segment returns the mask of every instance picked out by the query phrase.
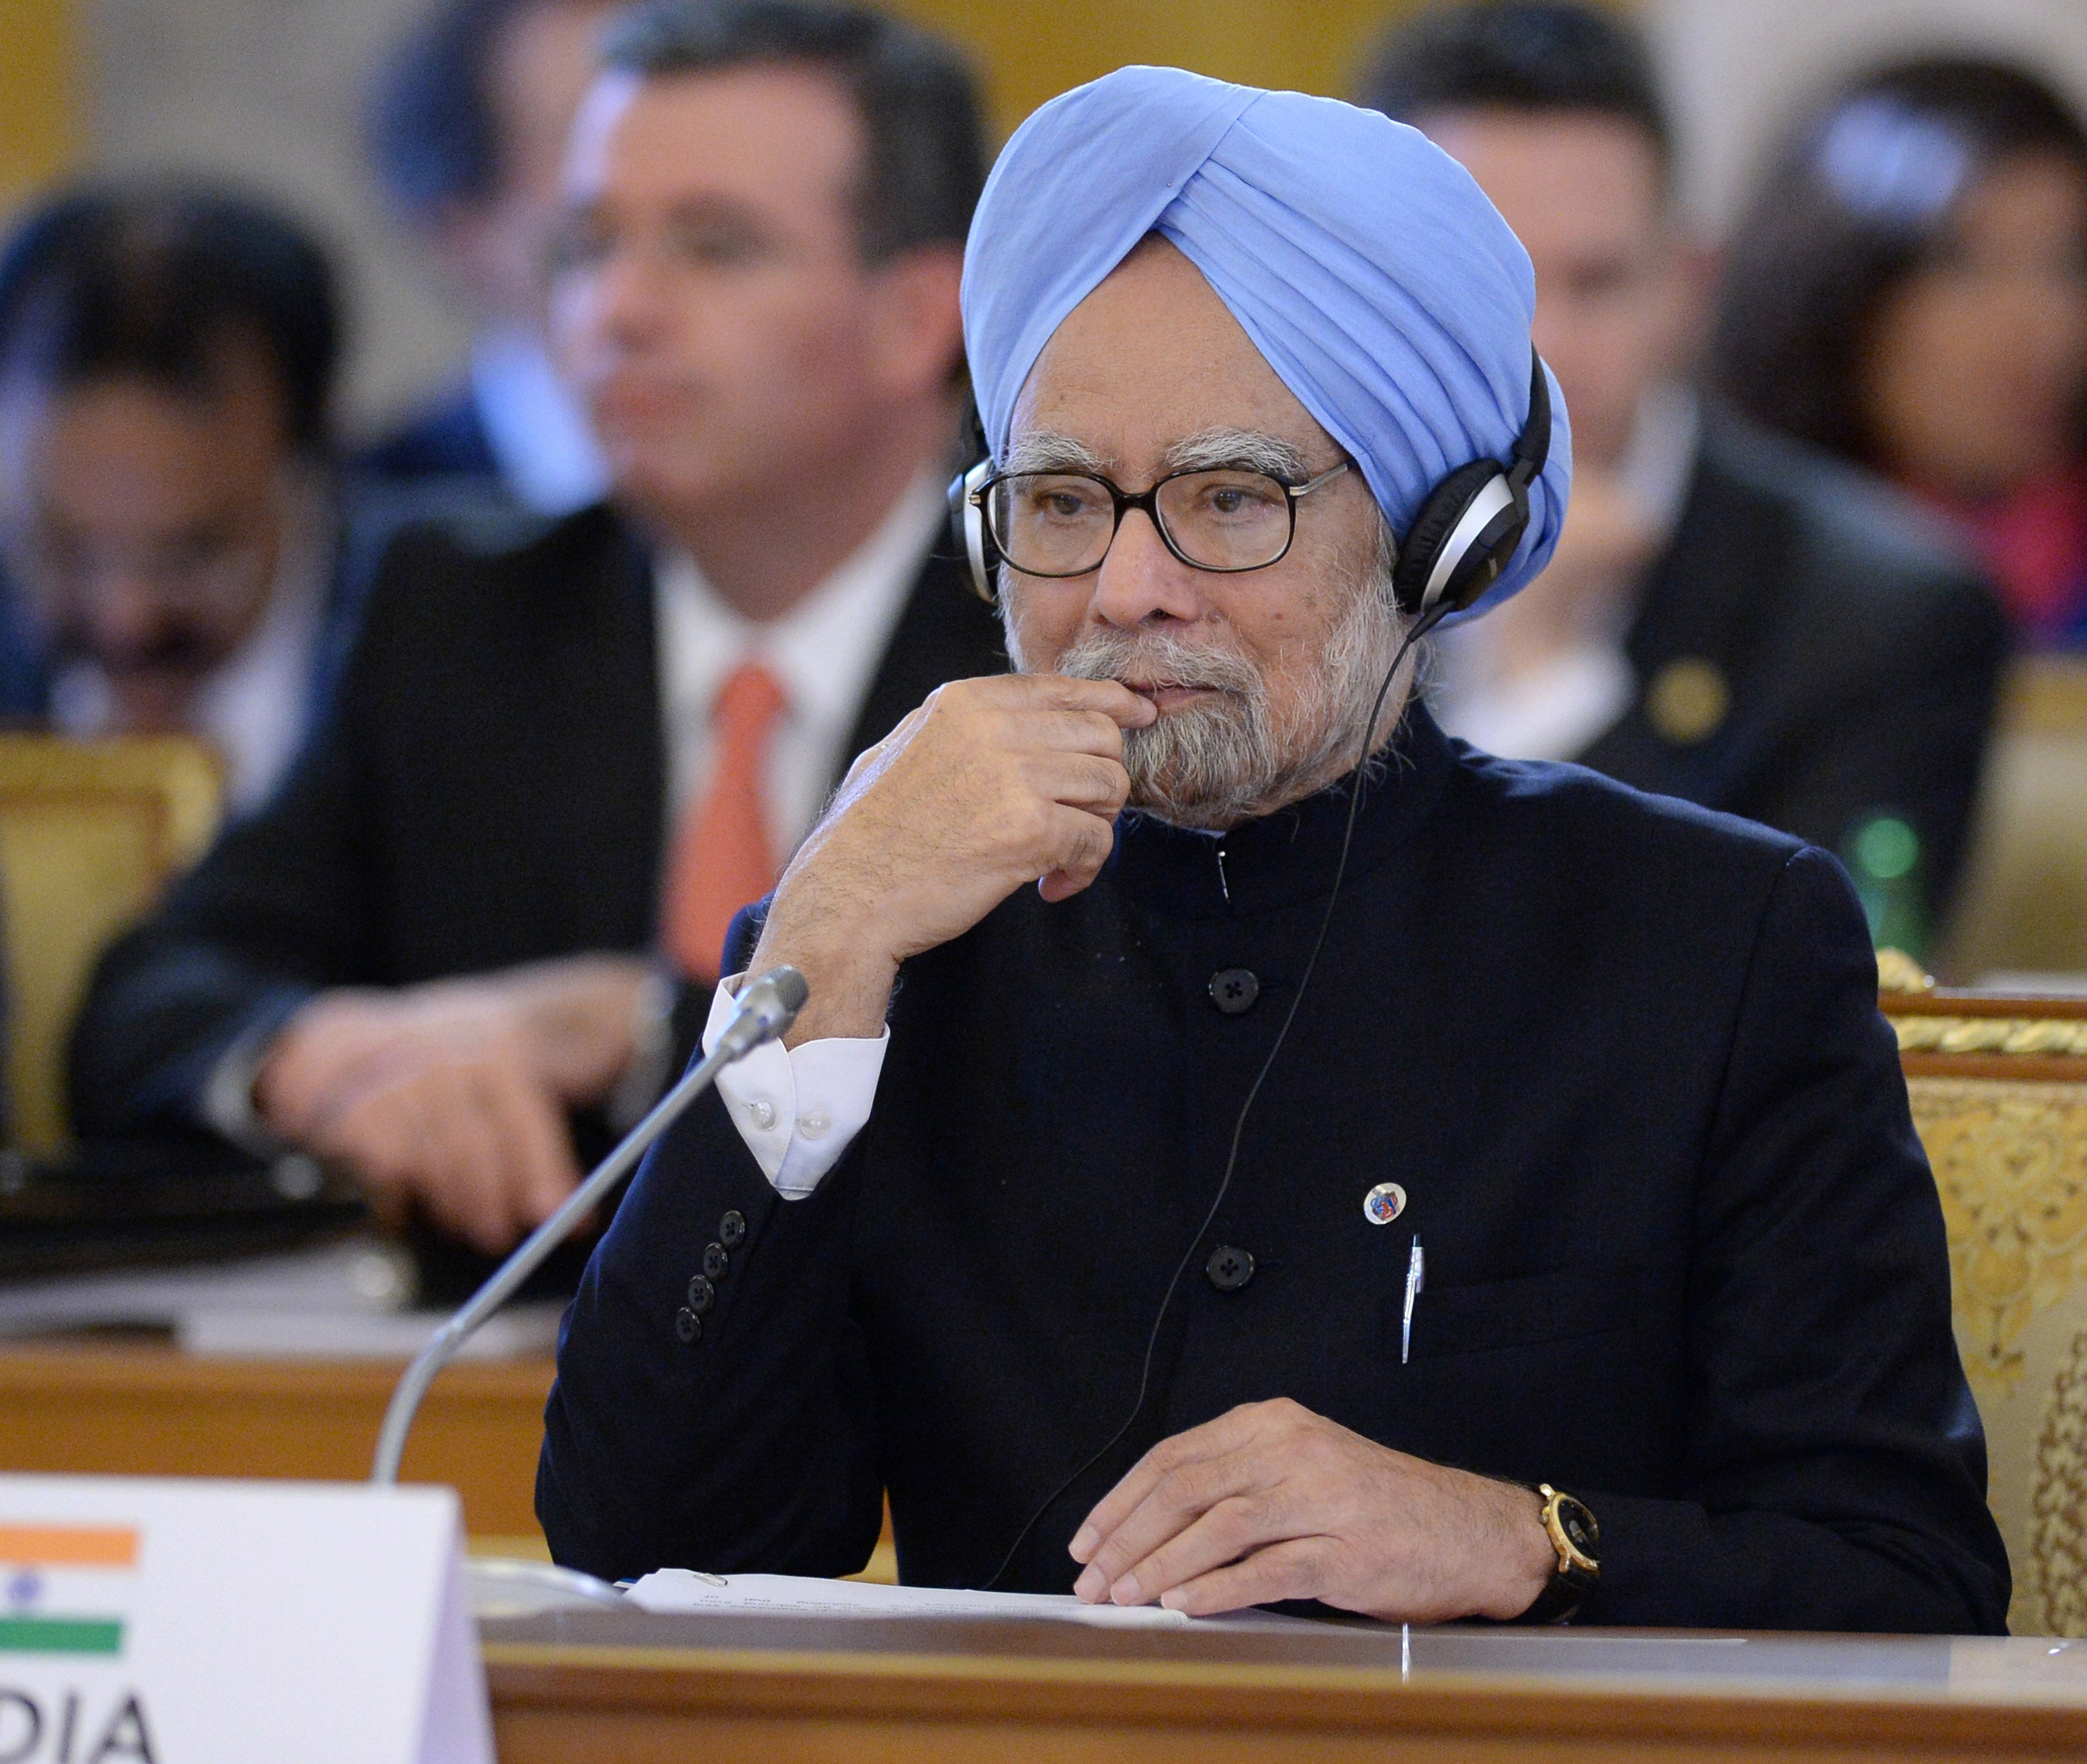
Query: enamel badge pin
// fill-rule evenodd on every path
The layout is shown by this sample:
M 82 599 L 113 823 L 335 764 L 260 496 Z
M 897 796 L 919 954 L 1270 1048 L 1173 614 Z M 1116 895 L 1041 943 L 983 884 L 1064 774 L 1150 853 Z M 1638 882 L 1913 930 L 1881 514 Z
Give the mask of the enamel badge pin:
M 1363 1208 L 1365 1217 L 1372 1224 L 1381 1225 L 1387 1225 L 1398 1219 L 1405 1209 L 1407 1198 L 1404 1189 L 1396 1182 L 1384 1182 L 1372 1187 L 1364 1198 Z

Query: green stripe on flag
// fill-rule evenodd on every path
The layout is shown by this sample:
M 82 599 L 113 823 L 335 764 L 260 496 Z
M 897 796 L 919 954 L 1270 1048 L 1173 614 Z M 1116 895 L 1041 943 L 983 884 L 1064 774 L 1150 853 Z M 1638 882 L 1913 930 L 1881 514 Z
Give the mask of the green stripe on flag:
M 122 1650 L 123 1621 L 118 1618 L 76 1617 L 0 1617 L 0 1651 L 69 1654 L 118 1655 Z

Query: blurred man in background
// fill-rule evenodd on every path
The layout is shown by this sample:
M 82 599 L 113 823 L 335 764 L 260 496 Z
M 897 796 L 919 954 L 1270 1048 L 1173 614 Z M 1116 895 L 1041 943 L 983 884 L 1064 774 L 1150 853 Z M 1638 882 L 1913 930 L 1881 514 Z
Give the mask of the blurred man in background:
M 1626 22 L 1588 6 L 1506 0 L 1432 10 L 1392 36 L 1365 87 L 1364 100 L 1422 129 L 1469 168 L 1531 253 L 1538 280 L 1537 343 L 1573 409 L 1577 484 L 1573 514 L 1550 572 L 1499 619 L 1447 641 L 1441 691 L 1446 726 L 1482 747 L 1516 757 L 1577 759 L 1625 782 L 1763 821 L 1846 855 L 1888 844 L 1894 888 L 1867 892 L 1874 932 L 1918 949 L 1948 900 L 1961 858 L 2006 638 L 1993 596 L 1968 567 L 1934 542 L 1910 508 L 1861 475 L 1770 437 L 1698 398 L 1688 377 L 1705 308 L 1707 269 L 1672 207 L 1672 136 L 1645 46 Z
M 576 134 L 555 291 L 559 333 L 615 473 L 616 503 L 514 534 L 430 529 L 403 538 L 382 567 L 335 714 L 270 812 L 236 829 L 100 968 L 73 1046 L 75 1119 L 107 1131 L 204 1122 L 246 1143 L 292 1143 L 357 1174 L 382 1205 L 416 1207 L 488 1252 L 502 1249 L 558 1204 L 578 1177 L 569 1110 L 631 1118 L 683 1063 L 706 1012 L 731 914 L 766 890 L 847 765 L 942 682 L 1005 668 L 998 622 L 938 548 L 960 384 L 962 244 L 983 177 L 984 151 L 969 74 L 945 45 L 867 11 L 821 5 L 656 0 L 621 20 Z
M 88 189 L 57 198 L 21 221 L 0 258 L 0 538 L 49 722 L 66 735 L 188 731 L 208 739 L 224 758 L 231 805 L 250 810 L 265 798 L 288 766 L 346 643 L 353 598 L 343 565 L 328 415 L 339 332 L 332 273 L 320 249 L 280 215 L 236 197 L 203 188 L 146 185 Z
M 606 0 L 442 0 L 385 63 L 369 105 L 368 134 L 371 157 L 392 203 L 431 253 L 476 326 L 464 381 L 363 452 L 356 464 L 376 479 L 401 483 L 460 476 L 493 480 L 528 509 L 563 515 L 600 499 L 608 476 L 578 399 L 562 385 L 546 351 L 544 301 L 550 247 L 561 212 L 561 171 L 574 113 L 597 70 L 595 40 L 609 8 Z

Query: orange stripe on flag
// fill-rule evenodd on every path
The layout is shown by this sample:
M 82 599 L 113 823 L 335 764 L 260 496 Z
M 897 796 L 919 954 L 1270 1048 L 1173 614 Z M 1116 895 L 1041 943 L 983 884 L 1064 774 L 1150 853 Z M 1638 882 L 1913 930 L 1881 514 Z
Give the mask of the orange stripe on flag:
M 66 1567 L 134 1567 L 139 1540 L 137 1528 L 126 1527 L 28 1526 L 0 1524 L 0 1562 L 23 1566 Z

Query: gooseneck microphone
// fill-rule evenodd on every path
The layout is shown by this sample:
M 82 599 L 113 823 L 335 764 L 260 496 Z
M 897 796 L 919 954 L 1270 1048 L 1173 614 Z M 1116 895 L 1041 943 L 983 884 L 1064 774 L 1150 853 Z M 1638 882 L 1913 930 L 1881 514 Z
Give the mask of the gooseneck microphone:
M 420 1403 L 435 1377 L 455 1357 L 468 1338 L 501 1306 L 595 1207 L 723 1069 L 787 1030 L 809 996 L 808 983 L 800 972 L 787 965 L 771 969 L 745 989 L 712 1053 L 693 1066 L 554 1212 L 521 1244 L 415 1357 L 394 1391 L 380 1430 L 371 1482 L 384 1485 L 396 1483 L 408 1435 Z

